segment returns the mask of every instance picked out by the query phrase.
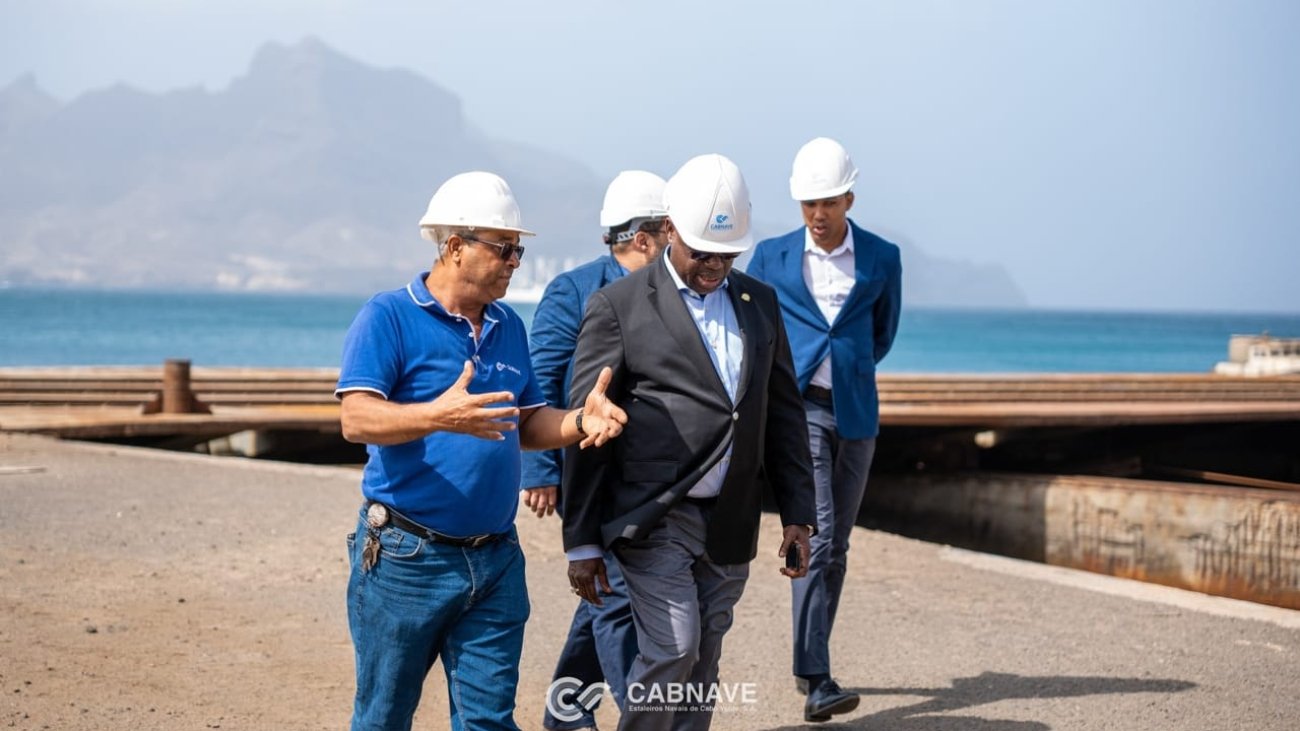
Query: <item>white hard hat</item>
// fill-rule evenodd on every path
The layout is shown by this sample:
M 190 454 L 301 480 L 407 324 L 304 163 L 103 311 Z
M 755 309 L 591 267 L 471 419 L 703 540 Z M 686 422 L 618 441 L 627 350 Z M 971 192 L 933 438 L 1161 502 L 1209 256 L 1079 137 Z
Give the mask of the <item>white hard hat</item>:
M 603 229 L 622 225 L 639 218 L 654 218 L 666 216 L 666 211 L 663 205 L 663 196 L 665 181 L 659 176 L 646 171 L 636 170 L 621 171 L 609 185 L 606 190 L 600 216 L 600 225 Z
M 706 154 L 688 160 L 667 182 L 664 195 L 664 205 L 675 229 L 689 248 L 703 252 L 728 254 L 745 252 L 754 244 L 750 228 L 751 206 L 747 186 L 739 169 L 730 159 L 718 154 Z
M 858 171 L 844 147 L 834 140 L 819 136 L 803 146 L 795 156 L 790 179 L 790 193 L 796 201 L 818 200 L 838 196 L 850 190 L 855 183 Z
M 519 207 L 508 184 L 501 177 L 487 172 L 476 171 L 458 174 L 444 182 L 433 195 L 426 211 L 420 222 L 423 238 L 434 240 L 433 232 L 429 228 L 437 226 L 485 228 L 516 232 L 525 236 L 534 236 L 533 232 L 521 228 Z

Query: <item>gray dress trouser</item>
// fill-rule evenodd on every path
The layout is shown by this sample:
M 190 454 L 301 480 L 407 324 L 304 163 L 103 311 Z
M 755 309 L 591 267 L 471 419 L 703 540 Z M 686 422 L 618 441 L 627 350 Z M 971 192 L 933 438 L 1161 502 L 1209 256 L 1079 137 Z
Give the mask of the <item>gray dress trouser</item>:
M 618 728 L 623 731 L 707 731 L 712 721 L 712 708 L 690 710 L 681 705 L 663 704 L 658 698 L 670 697 L 670 689 L 689 687 L 705 692 L 717 679 L 723 637 L 733 623 L 733 609 L 743 592 L 750 564 L 716 564 L 705 553 L 706 526 L 712 508 L 685 501 L 675 506 L 645 538 L 621 544 L 615 551 L 627 585 L 640 650 L 629 673 L 626 703 Z

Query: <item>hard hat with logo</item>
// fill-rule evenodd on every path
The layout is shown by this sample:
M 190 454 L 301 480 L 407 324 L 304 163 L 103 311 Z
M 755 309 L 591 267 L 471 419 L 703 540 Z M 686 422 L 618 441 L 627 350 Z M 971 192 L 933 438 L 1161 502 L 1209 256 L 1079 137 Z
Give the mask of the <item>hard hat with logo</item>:
M 750 229 L 751 206 L 747 186 L 739 168 L 730 159 L 718 154 L 706 154 L 690 159 L 670 178 L 665 187 L 664 204 L 675 230 L 689 248 L 702 252 L 728 254 L 745 252 L 753 245 L 753 238 Z
M 795 156 L 790 179 L 790 193 L 796 201 L 818 200 L 838 196 L 850 190 L 855 183 L 858 171 L 846 150 L 837 141 L 819 136 L 803 146 Z
M 659 176 L 649 172 L 640 170 L 627 170 L 619 173 L 607 188 L 600 214 L 600 227 L 605 228 L 616 227 L 640 218 L 659 218 L 667 215 L 663 205 L 663 196 L 665 181 Z
M 509 185 L 500 177 L 489 172 L 476 171 L 458 174 L 444 182 L 433 195 L 426 211 L 420 222 L 422 237 L 434 241 L 433 227 L 438 226 L 493 229 L 516 232 L 524 236 L 534 236 L 533 232 L 523 229 L 520 225 L 520 211 Z

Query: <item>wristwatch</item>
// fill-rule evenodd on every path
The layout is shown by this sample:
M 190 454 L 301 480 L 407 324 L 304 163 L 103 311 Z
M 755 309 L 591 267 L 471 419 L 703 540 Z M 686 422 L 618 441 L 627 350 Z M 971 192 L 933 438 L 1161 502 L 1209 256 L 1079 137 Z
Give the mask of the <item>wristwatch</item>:
M 583 411 L 578 409 L 575 419 L 575 426 L 578 432 L 582 436 L 587 436 L 587 433 L 583 427 Z

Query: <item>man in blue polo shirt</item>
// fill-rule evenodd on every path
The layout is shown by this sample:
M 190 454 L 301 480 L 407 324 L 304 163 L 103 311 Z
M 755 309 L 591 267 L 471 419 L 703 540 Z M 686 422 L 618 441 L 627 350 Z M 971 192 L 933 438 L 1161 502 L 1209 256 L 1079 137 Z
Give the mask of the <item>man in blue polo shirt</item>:
M 436 263 L 402 289 L 378 294 L 363 306 L 346 336 L 338 388 L 343 434 L 349 441 L 366 443 L 369 456 L 361 485 L 364 498 L 356 533 L 350 538 L 349 623 L 355 650 L 357 683 L 352 730 L 409 729 L 428 670 L 441 657 L 446 672 L 452 729 L 517 729 L 513 714 L 524 625 L 529 613 L 523 558 L 513 526 L 520 478 L 520 450 L 599 445 L 619 434 L 627 416 L 604 396 L 608 375 L 592 389 L 581 409 L 561 410 L 546 406 L 531 367 L 525 329 L 518 315 L 500 302 L 523 253 L 518 205 L 504 180 L 487 172 L 471 172 L 452 177 L 435 193 L 421 222 L 422 235 L 439 245 Z

